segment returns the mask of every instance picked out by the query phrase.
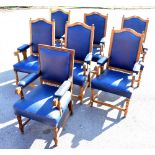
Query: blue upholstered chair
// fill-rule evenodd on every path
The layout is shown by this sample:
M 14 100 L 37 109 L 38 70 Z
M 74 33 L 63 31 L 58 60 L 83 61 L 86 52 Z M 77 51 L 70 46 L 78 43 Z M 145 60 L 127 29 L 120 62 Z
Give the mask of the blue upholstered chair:
M 104 57 L 99 60 L 98 63 L 98 69 L 100 72 L 100 68 L 104 65 L 107 64 L 106 69 L 103 71 L 98 73 L 96 77 L 91 81 L 91 105 L 92 107 L 94 101 L 95 102 L 116 109 L 123 111 L 124 111 L 126 117 L 128 110 L 129 103 L 133 90 L 133 86 L 135 77 L 141 68 L 141 67 L 138 61 L 140 56 L 142 41 L 143 43 L 143 35 L 138 33 L 135 31 L 131 29 L 124 29 L 120 30 L 112 30 L 111 39 L 109 50 L 109 54 L 108 58 Z M 125 108 L 121 108 L 115 105 L 111 105 L 111 104 L 96 100 L 97 96 L 94 93 L 94 89 L 95 89 L 125 97 L 126 99 L 126 103 Z
M 35 120 L 41 122 L 50 126 L 53 131 L 55 146 L 58 142 L 58 130 L 61 126 L 64 119 L 68 113 L 68 107 L 70 112 L 72 115 L 72 90 L 73 76 L 73 72 L 74 50 L 65 49 L 53 47 L 45 45 L 39 45 L 39 55 L 40 69 L 39 73 L 32 73 L 20 81 L 19 80 L 19 85 L 16 90 L 17 94 L 21 95 L 21 99 L 16 102 L 13 107 L 18 120 L 20 131 L 24 134 L 24 126 L 28 123 L 30 119 Z M 31 90 L 31 92 L 25 95 L 23 93 L 23 89 L 29 84 L 38 78 L 39 76 L 42 82 L 38 86 Z M 29 119 L 23 123 L 21 117 L 25 117 Z
M 16 83 L 17 85 L 19 80 L 18 73 L 19 72 L 27 73 L 29 74 L 34 72 L 35 73 L 39 71 L 38 56 L 38 44 L 54 45 L 55 39 L 55 23 L 53 22 L 49 22 L 44 19 L 39 19 L 33 20 L 30 19 L 30 44 L 23 44 L 22 46 L 18 47 L 16 52 L 15 53 L 18 59 L 18 63 L 14 64 L 13 67 L 15 72 L 16 78 Z M 27 51 L 30 47 L 30 56 L 27 55 Z M 20 55 L 23 55 L 23 60 L 20 59 Z
M 74 49 L 75 51 L 75 61 L 74 66 L 73 83 L 76 85 L 80 86 L 80 92 L 78 96 L 78 98 L 81 102 L 82 104 L 84 93 L 89 84 L 90 80 L 90 75 L 89 68 L 91 64 L 92 54 L 93 41 L 94 33 L 94 26 L 89 26 L 83 23 L 76 22 L 78 23 L 70 24 L 66 24 L 65 39 L 65 47 L 70 49 Z
M 146 39 L 147 32 L 149 20 L 148 17 L 146 20 L 141 18 L 142 17 L 136 16 L 127 17 L 123 16 L 122 19 L 122 24 L 121 28 L 130 28 L 136 31 L 137 32 L 142 34 L 142 33 L 144 34 L 143 45 L 143 49 L 141 53 L 142 55 L 142 60 L 144 61 L 145 56 L 147 51 L 147 48 L 146 48 L 144 43 Z
M 62 47 L 64 42 L 65 26 L 67 22 L 70 23 L 70 11 L 68 12 L 65 11 L 60 9 L 56 9 L 58 10 L 50 10 L 51 20 L 51 21 L 55 21 L 55 42 L 56 46 L 61 47 Z
M 85 23 L 90 26 L 92 26 L 94 24 L 95 29 L 94 31 L 94 35 L 93 50 L 93 54 L 92 61 L 93 61 L 97 62 L 103 55 L 103 49 L 105 45 L 105 38 L 106 34 L 107 26 L 108 15 L 105 16 L 100 13 L 96 12 L 94 12 L 87 14 L 85 12 L 84 17 L 84 23 Z

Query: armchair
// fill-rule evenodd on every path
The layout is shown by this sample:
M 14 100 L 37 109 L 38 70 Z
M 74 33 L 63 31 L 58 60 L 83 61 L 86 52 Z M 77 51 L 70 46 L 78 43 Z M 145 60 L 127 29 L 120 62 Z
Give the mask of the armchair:
M 124 111 L 124 116 L 126 117 L 128 110 L 129 103 L 133 90 L 133 86 L 135 78 L 135 74 L 137 74 L 141 68 L 141 67 L 138 62 L 140 56 L 142 41 L 143 43 L 143 35 L 138 33 L 135 31 L 131 29 L 124 29 L 120 30 L 112 30 L 111 37 L 111 39 L 109 49 L 109 56 L 98 63 L 100 69 L 106 62 L 107 64 L 106 68 L 104 71 L 100 71 L 100 72 L 91 82 L 91 99 L 90 103 L 92 107 L 94 102 L 122 111 Z M 107 103 L 97 100 L 96 99 L 98 96 L 94 94 L 94 89 L 95 89 L 107 92 L 121 96 L 125 98 L 126 103 L 124 108 L 121 108 L 115 105 Z
M 19 72 L 28 73 L 28 74 L 39 71 L 38 54 L 38 44 L 54 45 L 55 39 L 55 23 L 53 22 L 49 22 L 44 19 L 39 18 L 35 20 L 31 20 L 30 18 L 30 44 L 25 44 L 17 48 L 17 52 L 16 50 L 15 55 L 16 57 L 17 55 L 18 63 L 14 64 L 13 66 L 16 77 L 16 83 L 17 85 L 19 80 L 18 73 Z M 30 56 L 27 55 L 28 51 L 26 50 L 30 49 Z M 20 59 L 20 55 L 23 55 L 23 60 Z
M 31 120 L 29 119 L 35 120 L 41 122 L 50 126 L 53 131 L 53 135 L 55 144 L 56 146 L 58 143 L 58 131 L 62 125 L 63 120 L 65 120 L 61 118 L 67 117 L 67 106 L 71 115 L 73 113 L 72 104 L 72 92 L 73 74 L 74 54 L 74 50 L 65 49 L 53 47 L 45 45 L 39 45 L 39 57 L 40 69 L 39 73 L 32 73 L 27 76 L 20 81 L 18 86 L 16 89 L 16 93 L 20 95 L 21 99 L 16 102 L 13 107 L 18 120 L 19 126 L 21 133 L 24 133 L 24 126 Z M 37 77 L 41 77 L 40 78 L 41 83 L 36 87 L 28 94 L 24 95 L 23 90 L 27 85 L 34 81 Z M 27 122 L 22 122 L 22 117 L 28 118 Z
M 73 81 L 74 84 L 80 86 L 80 92 L 78 96 L 76 96 L 81 102 L 82 104 L 84 94 L 86 89 L 90 83 L 90 69 L 89 69 L 91 64 L 92 54 L 93 41 L 94 33 L 94 26 L 89 26 L 83 23 L 77 22 L 78 23 L 70 24 L 66 23 L 65 34 L 65 47 L 70 49 L 74 49 L 75 51 L 75 56 L 74 60 L 75 60 L 74 66 Z

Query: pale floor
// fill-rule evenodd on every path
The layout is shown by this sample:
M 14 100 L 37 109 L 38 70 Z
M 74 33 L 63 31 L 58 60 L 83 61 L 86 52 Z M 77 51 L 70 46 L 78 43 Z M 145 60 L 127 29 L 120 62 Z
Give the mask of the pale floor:
M 127 118 L 121 120 L 121 114 L 116 110 L 112 110 L 95 104 L 92 108 L 88 105 L 90 94 L 90 88 L 86 92 L 83 105 L 81 105 L 74 100 L 74 115 L 70 117 L 64 129 L 61 133 L 59 139 L 59 145 L 56 149 L 68 149 L 72 148 L 85 149 L 126 148 L 130 149 L 135 148 L 155 148 L 155 82 L 154 78 L 155 74 L 154 70 L 155 48 L 154 38 L 155 34 L 155 20 L 153 17 L 155 13 L 155 10 L 151 9 L 139 10 L 114 10 L 106 9 L 102 10 L 90 9 L 71 9 L 71 22 L 79 21 L 83 22 L 83 13 L 85 12 L 98 11 L 104 14 L 108 14 L 109 15 L 107 32 L 106 47 L 105 51 L 108 51 L 111 28 L 120 29 L 121 23 L 121 19 L 123 15 L 129 16 L 134 15 L 138 15 L 144 18 L 149 17 L 150 20 L 146 42 L 149 50 L 145 60 L 145 66 L 140 87 L 134 91 L 129 108 Z M 18 129 L 17 121 L 12 108 L 13 104 L 20 98 L 15 93 L 15 78 L 14 73 L 12 70 L 12 66 L 17 60 L 13 53 L 16 49 L 16 48 L 24 43 L 29 43 L 29 18 L 35 19 L 36 17 L 50 19 L 49 10 L 47 9 L 33 9 L 29 10 L 25 9 L 26 10 L 18 10 L 0 11 L 0 86 L 0 148 L 51 148 L 53 144 L 52 135 L 49 127 L 34 121 L 31 121 L 25 129 L 25 134 L 21 135 Z M 104 100 L 109 100 L 118 103 L 122 98 L 111 94 L 103 93 L 101 97 Z M 78 93 L 78 87 L 75 86 L 74 92 Z M 28 90 L 32 88 L 27 88 Z

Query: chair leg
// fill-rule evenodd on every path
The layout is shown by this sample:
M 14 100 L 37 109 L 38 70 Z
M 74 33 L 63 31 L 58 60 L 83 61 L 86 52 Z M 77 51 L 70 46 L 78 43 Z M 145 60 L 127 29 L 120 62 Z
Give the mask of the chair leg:
M 141 79 L 142 74 L 142 70 L 140 70 L 139 77 L 138 78 L 138 82 L 137 87 L 139 87 Z
M 83 95 L 84 97 L 83 93 L 84 89 L 81 85 L 80 88 L 79 97 L 81 104 L 83 101 Z
M 93 104 L 94 93 L 94 89 L 91 89 L 91 94 L 90 105 L 92 108 Z
M 88 79 L 88 87 L 90 87 L 91 80 L 91 76 L 89 72 Z
M 124 115 L 124 117 L 126 117 L 128 112 L 128 108 L 130 100 L 130 99 L 127 98 L 126 101 L 126 105 Z
M 146 53 L 143 53 L 143 56 L 142 61 L 144 62 L 145 57 Z
M 19 79 L 18 73 L 19 72 L 15 71 L 16 81 L 16 85 L 18 85 Z
M 72 116 L 73 112 L 73 108 L 72 99 L 68 105 L 69 110 Z
M 24 127 L 22 123 L 22 119 L 21 116 L 17 116 L 18 124 L 19 124 L 19 128 L 22 134 L 24 133 Z
M 53 133 L 53 137 L 55 145 L 56 147 L 58 143 L 58 129 L 59 128 L 55 127 L 52 129 Z

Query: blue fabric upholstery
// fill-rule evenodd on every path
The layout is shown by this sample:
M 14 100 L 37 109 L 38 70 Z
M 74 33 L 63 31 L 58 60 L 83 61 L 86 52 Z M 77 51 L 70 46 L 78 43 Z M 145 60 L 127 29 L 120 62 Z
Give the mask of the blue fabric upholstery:
M 105 36 L 104 35 L 105 29 L 106 19 L 101 16 L 96 14 L 91 14 L 93 15 L 86 16 L 86 24 L 90 26 L 92 26 L 93 23 L 95 27 L 94 40 L 94 44 L 100 44 L 101 39 Z
M 68 27 L 67 42 L 67 48 L 71 49 L 75 49 L 75 60 L 79 60 L 84 61 L 84 60 L 86 56 L 89 52 L 90 48 L 91 32 L 92 31 L 80 25 L 76 25 L 74 26 Z
M 94 47 L 93 46 L 93 50 L 92 54 L 93 52 L 92 57 L 92 61 L 95 61 L 96 62 L 102 57 L 100 53 L 100 48 Z
M 143 33 L 143 31 L 145 31 L 146 26 L 146 22 L 143 21 L 137 18 L 132 18 L 128 19 L 129 20 L 125 19 L 124 22 L 123 28 L 130 28 L 134 30 L 139 33 Z
M 39 77 L 39 73 L 31 73 L 25 77 L 18 82 L 18 86 L 21 86 L 23 88 L 30 84 L 30 83 Z
M 27 44 L 23 44 L 23 45 L 17 48 L 17 50 L 21 52 L 28 49 L 28 48 L 31 46 Z
M 58 39 L 59 39 L 64 35 L 65 31 L 65 25 L 68 20 L 68 14 L 63 13 L 65 12 L 59 11 L 55 11 L 57 12 L 53 12 L 51 15 L 51 20 L 54 20 L 55 22 L 55 38 Z
M 105 70 L 104 73 L 103 73 L 99 76 L 92 80 L 91 85 L 92 88 L 95 89 L 101 90 L 107 92 L 122 96 L 129 98 L 131 97 L 133 89 L 131 86 L 131 79 L 129 74 L 124 73 L 116 71 L 109 70 Z
M 38 44 L 52 45 L 52 25 L 42 20 L 41 20 L 39 21 L 38 21 L 34 23 L 31 24 L 32 28 L 32 51 L 35 53 L 39 52 L 38 51 Z
M 59 52 L 55 50 L 49 49 L 43 47 L 41 48 L 40 49 L 40 65 L 42 77 L 43 80 L 48 80 L 56 82 L 61 83 L 68 79 L 70 75 L 70 53 L 68 52 L 59 51 Z
M 39 70 L 38 56 L 34 56 L 32 55 L 30 56 L 26 59 L 19 62 L 13 65 L 14 70 L 17 71 L 27 73 L 38 72 Z
M 83 64 L 78 63 L 74 63 L 74 66 L 73 71 L 74 69 L 73 78 L 73 83 L 77 85 L 82 86 L 86 83 L 87 79 L 87 76 L 84 76 L 83 65 Z
M 61 118 L 59 110 L 54 105 L 53 107 L 52 102 L 54 98 L 54 93 L 56 92 L 57 88 L 57 87 L 45 85 L 41 85 L 33 89 L 34 90 L 30 92 L 32 93 L 27 94 L 24 99 L 17 101 L 14 105 L 14 111 L 17 116 L 20 115 L 37 121 L 42 122 L 52 127 L 53 127 L 57 126 Z M 62 109 L 63 114 L 67 108 L 69 103 L 71 99 L 71 94 L 68 90 L 60 100 Z
M 127 71 L 132 71 L 135 63 L 136 63 L 137 53 L 139 48 L 140 40 L 141 38 L 136 36 L 130 32 L 126 31 L 118 33 L 116 33 L 114 34 L 111 52 L 110 59 L 110 61 L 109 66 L 116 67 L 122 69 L 129 70 Z

